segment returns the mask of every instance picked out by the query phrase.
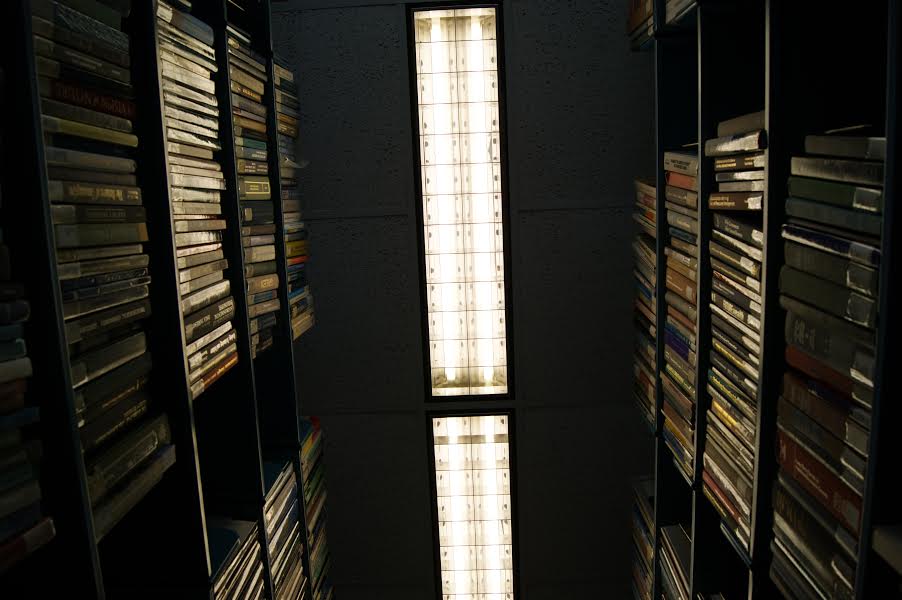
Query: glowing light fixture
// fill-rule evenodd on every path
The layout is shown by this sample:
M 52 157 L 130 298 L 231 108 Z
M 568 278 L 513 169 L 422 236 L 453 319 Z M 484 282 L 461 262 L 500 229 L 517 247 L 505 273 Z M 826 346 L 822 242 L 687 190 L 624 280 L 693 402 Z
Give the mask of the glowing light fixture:
M 432 394 L 436 396 L 491 394 L 507 394 L 507 369 L 504 264 L 496 12 L 494 8 L 414 11 L 421 173 Z
M 441 417 L 432 418 L 442 591 L 442 600 L 514 600 L 513 558 L 509 431 L 509 415 Z

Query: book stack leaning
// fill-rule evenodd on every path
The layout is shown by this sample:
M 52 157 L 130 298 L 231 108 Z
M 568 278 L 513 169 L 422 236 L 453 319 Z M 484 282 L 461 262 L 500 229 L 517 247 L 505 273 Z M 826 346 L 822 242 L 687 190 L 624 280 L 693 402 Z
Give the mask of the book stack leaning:
M 635 261 L 634 275 L 636 287 L 634 322 L 636 331 L 634 359 L 634 396 L 643 416 L 653 431 L 656 427 L 656 387 L 655 383 L 656 357 L 656 236 L 656 187 L 652 181 L 638 179 L 634 181 L 636 196 L 636 205 L 633 217 L 639 227 L 632 245 Z
M 130 4 L 118 3 L 119 11 L 97 2 L 79 2 L 79 10 L 51 0 L 32 1 L 35 58 L 41 106 L 48 183 L 71 380 L 91 503 L 94 511 L 94 535 L 99 541 L 162 477 L 175 460 L 167 416 L 151 396 L 151 357 L 147 349 L 146 319 L 151 316 L 149 258 L 143 245 L 149 240 L 135 154 L 139 141 L 132 128 L 137 114 L 129 57 L 130 37 L 122 28 Z
M 13 279 L 27 263 L 20 260 L 22 253 L 6 244 L 3 232 L 11 221 L 0 203 L 0 482 L 0 573 L 4 573 L 24 558 L 43 546 L 55 536 L 55 525 L 53 519 L 45 515 L 41 505 L 43 495 L 40 483 L 42 450 L 39 399 L 27 393 L 33 369 L 26 342 L 28 321 L 32 312 L 24 284 Z M 0 71 L 0 90 L 6 91 L 6 80 Z M 8 143 L 0 130 L 0 144 Z M 7 190 L 0 190 L 1 199 Z
M 287 63 L 274 56 L 274 70 L 276 89 L 276 103 L 278 127 L 279 165 L 282 194 L 284 232 L 288 279 L 292 339 L 296 340 L 314 324 L 313 298 L 307 280 L 308 243 L 307 228 L 301 217 L 298 177 L 301 167 L 296 150 L 298 134 L 299 105 L 294 74 L 288 69 Z
M 298 518 L 302 515 L 298 492 L 298 487 L 293 464 L 289 462 L 264 462 L 264 484 L 267 491 L 264 509 L 264 521 L 267 534 L 269 561 L 275 593 L 275 600 L 294 600 L 302 596 L 306 582 L 302 559 L 304 550 L 303 525 Z
M 328 575 L 330 563 L 330 556 L 326 536 L 326 499 L 327 493 L 325 477 L 325 462 L 323 456 L 323 434 L 317 417 L 301 417 L 302 441 L 300 456 L 303 480 L 303 491 L 306 510 L 306 518 L 312 600 L 330 600 L 333 596 L 333 588 Z
M 633 487 L 632 534 L 634 543 L 634 556 L 632 572 L 633 577 L 632 586 L 636 600 L 652 600 L 655 573 L 654 550 L 655 546 L 654 503 L 654 495 L 655 481 L 653 476 L 647 476 L 634 480 Z
M 661 527 L 660 531 L 661 541 L 659 548 L 662 598 L 666 600 L 690 600 L 691 539 L 682 523 L 668 526 Z
M 786 311 L 785 332 L 787 369 L 778 406 L 778 479 L 774 488 L 774 534 L 771 578 L 788 597 L 853 598 L 875 375 L 878 282 L 881 251 L 885 138 L 842 135 L 809 135 L 804 139 L 805 156 L 792 157 L 783 233 L 785 262 L 780 273 L 780 304 Z
M 710 366 L 707 375 L 706 391 L 710 397 L 703 462 L 703 492 L 720 515 L 722 528 L 746 553 L 749 547 L 754 475 L 758 392 L 761 357 L 761 279 L 764 245 L 762 218 L 766 137 L 763 111 L 720 122 L 717 138 L 705 142 L 705 156 L 713 159 L 716 188 L 707 198 L 708 209 L 712 212 L 712 229 L 708 248 L 711 271 L 711 294 L 709 301 L 711 332 Z
M 262 101 L 267 78 L 266 58 L 252 49 L 252 40 L 249 34 L 230 23 L 227 27 L 227 34 L 230 86 L 241 222 L 241 233 L 245 267 L 245 287 L 251 339 L 251 352 L 254 357 L 272 346 L 274 329 L 281 303 L 277 293 L 280 282 L 276 267 L 276 229 L 267 159 L 269 155 L 266 120 L 267 110 Z
M 698 159 L 696 153 L 664 152 L 665 200 L 668 240 L 666 247 L 665 295 L 666 315 L 663 366 L 661 378 L 665 442 L 673 454 L 677 467 L 691 481 L 695 462 L 696 369 L 698 237 Z
M 220 110 L 214 76 L 218 69 L 212 28 L 187 12 L 157 1 L 157 33 L 162 84 L 167 156 L 179 285 L 189 372 L 190 396 L 194 400 L 238 362 L 237 333 L 232 324 L 236 308 L 227 271 L 230 266 L 223 249 L 223 236 L 227 226 L 221 206 L 222 194 L 226 187 L 221 165 L 219 131 Z
M 212 518 L 207 521 L 207 528 L 210 552 L 212 593 L 210 597 L 214 600 L 262 600 L 265 596 L 265 580 L 263 572 L 264 568 L 259 537 L 260 533 L 256 522 L 218 518 Z

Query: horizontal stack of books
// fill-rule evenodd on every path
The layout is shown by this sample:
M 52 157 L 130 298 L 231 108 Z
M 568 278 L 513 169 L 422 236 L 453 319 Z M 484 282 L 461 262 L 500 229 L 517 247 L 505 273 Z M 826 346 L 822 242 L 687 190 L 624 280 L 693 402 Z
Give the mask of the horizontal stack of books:
M 632 532 L 634 544 L 633 579 L 633 593 L 637 600 L 652 600 L 653 586 L 655 574 L 654 550 L 655 546 L 654 505 L 654 493 L 655 483 L 654 476 L 646 476 L 636 480 L 633 485 L 633 521 Z
M 11 249 L 4 243 L 0 227 L 0 482 L 0 574 L 5 571 L 55 537 L 55 524 L 51 517 L 45 516 L 41 503 L 43 497 L 40 482 L 40 465 L 43 446 L 40 437 L 40 408 L 33 403 L 36 399 L 27 395 L 28 382 L 32 374 L 32 362 L 28 355 L 25 326 L 30 314 L 30 306 L 24 285 L 13 280 Z
M 635 304 L 634 321 L 636 331 L 636 344 L 634 362 L 634 396 L 645 419 L 654 431 L 656 424 L 656 387 L 655 382 L 656 346 L 656 187 L 652 181 L 635 179 L 636 205 L 633 217 L 640 227 L 633 244 L 635 263 L 634 275 L 637 289 Z
M 298 499 L 298 488 L 293 466 L 290 462 L 264 462 L 264 481 L 267 491 L 264 508 L 264 521 L 267 533 L 269 561 L 275 594 L 275 600 L 293 600 L 301 596 L 306 581 L 302 561 L 304 548 L 303 541 L 303 525 L 299 522 L 300 506 Z
M 707 199 L 713 223 L 709 244 L 711 272 L 711 347 L 706 389 L 710 397 L 703 462 L 703 491 L 721 517 L 722 527 L 747 552 L 749 544 L 753 493 L 759 375 L 761 359 L 761 276 L 764 248 L 762 213 L 764 186 L 764 150 L 766 143 L 763 111 L 724 121 L 718 125 L 718 138 L 706 141 L 705 156 L 713 158 L 716 188 Z
M 780 273 L 780 304 L 786 311 L 785 333 L 787 370 L 778 407 L 778 481 L 774 490 L 774 529 L 772 579 L 787 595 L 853 598 L 873 398 L 879 269 L 881 249 L 885 139 L 845 133 L 806 136 L 804 156 L 792 157 L 783 237 L 785 262 Z
M 221 196 L 226 187 L 220 160 L 215 154 L 221 150 L 219 135 L 219 107 L 213 75 L 217 70 L 213 31 L 206 23 L 159 0 L 157 4 L 157 34 L 159 43 L 168 162 L 170 173 L 170 195 L 186 346 L 188 361 L 191 399 L 197 398 L 238 362 L 237 333 L 232 324 L 236 311 L 231 282 L 226 275 L 229 264 L 223 250 L 223 233 L 227 226 L 221 206 Z
M 217 600 L 262 600 L 265 596 L 265 583 L 258 526 L 255 522 L 216 518 L 210 518 L 208 522 L 208 534 L 212 572 L 212 599 Z
M 668 600 L 689 600 L 690 588 L 689 581 L 691 558 L 691 539 L 682 525 L 677 524 L 662 527 L 660 531 L 661 536 L 660 553 L 660 566 L 662 597 Z
M 129 3 L 120 5 L 121 12 L 99 3 L 86 3 L 78 10 L 50 0 L 32 2 L 36 67 L 39 84 L 49 193 L 72 382 L 97 539 L 101 539 L 160 479 L 176 458 L 166 415 L 156 415 L 147 391 L 152 361 L 147 349 L 145 321 L 150 315 L 148 257 L 143 246 L 149 240 L 142 191 L 138 186 L 134 151 L 140 141 L 132 132 L 135 105 L 129 57 L 130 38 L 121 28 Z M 145 439 L 150 430 L 157 434 L 150 444 Z
M 294 74 L 288 69 L 287 63 L 274 56 L 274 74 L 275 78 L 279 152 L 279 171 L 282 193 L 284 234 L 287 266 L 292 337 L 294 341 L 313 326 L 314 321 L 313 300 L 307 280 L 308 243 L 307 229 L 301 217 L 298 177 L 302 166 L 297 157 L 296 148 L 298 135 L 299 105 Z
M 303 479 L 303 490 L 305 503 L 310 575 L 313 600 L 330 600 L 333 595 L 333 589 L 328 576 L 330 557 L 326 536 L 326 495 L 325 468 L 323 456 L 323 436 L 319 421 L 316 417 L 305 418 L 301 419 L 302 433 L 302 443 L 300 454 Z
M 279 278 L 275 264 L 276 255 L 275 248 L 276 229 L 268 167 L 267 109 L 262 102 L 267 78 L 266 59 L 252 49 L 252 41 L 249 34 L 230 23 L 227 27 L 228 54 L 239 197 L 241 217 L 241 234 L 245 266 L 245 291 L 247 295 L 247 310 L 250 321 L 251 351 L 253 357 L 272 346 L 274 329 L 281 304 L 278 294 Z
M 696 389 L 697 335 L 698 207 L 698 157 L 695 153 L 675 152 L 664 152 L 666 218 L 668 226 L 668 242 L 666 247 L 665 298 L 667 313 L 665 324 L 664 366 L 661 373 L 663 397 L 664 431 L 665 443 L 673 454 L 679 470 L 691 481 L 694 462 Z

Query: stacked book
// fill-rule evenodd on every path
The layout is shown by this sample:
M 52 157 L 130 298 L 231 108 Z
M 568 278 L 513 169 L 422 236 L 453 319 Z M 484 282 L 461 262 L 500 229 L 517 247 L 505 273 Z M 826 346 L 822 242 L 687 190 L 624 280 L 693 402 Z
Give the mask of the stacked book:
M 630 45 L 632 49 L 639 49 L 652 39 L 654 32 L 654 20 L 653 16 L 654 6 L 654 0 L 629 0 L 628 8 L 627 27 L 627 32 L 630 38 Z
M 32 374 L 32 364 L 27 352 L 25 324 L 30 315 L 30 307 L 23 284 L 13 281 L 10 249 L 4 242 L 0 228 L 0 482 L 0 573 L 4 572 L 20 560 L 45 544 L 56 535 L 53 519 L 45 516 L 41 508 L 40 464 L 42 445 L 37 431 L 40 417 L 39 407 L 33 404 L 36 398 L 26 397 L 28 381 Z
M 761 359 L 761 275 L 764 250 L 762 215 L 766 137 L 763 111 L 724 121 L 718 125 L 718 138 L 706 141 L 705 156 L 713 158 L 716 187 L 707 200 L 712 216 L 709 249 L 711 272 L 711 295 L 709 302 L 711 325 L 710 365 L 706 387 L 711 402 L 708 413 L 703 463 L 703 491 L 720 515 L 723 529 L 747 551 L 749 543 L 753 493 L 759 376 Z
M 664 152 L 665 202 L 668 238 L 665 248 L 666 261 L 665 278 L 665 304 L 667 312 L 665 320 L 663 368 L 661 374 L 663 396 L 664 432 L 665 442 L 674 455 L 678 467 L 691 481 L 694 463 L 697 341 L 698 205 L 698 159 L 696 153 Z
M 785 331 L 787 371 L 778 405 L 778 481 L 774 490 L 774 537 L 771 576 L 780 588 L 795 597 L 807 596 L 853 598 L 874 384 L 876 330 L 879 320 L 877 305 L 882 222 L 885 138 L 844 134 L 810 135 L 805 138 L 805 156 L 792 157 L 783 233 L 785 262 L 780 273 L 780 304 L 786 311 Z
M 219 137 L 219 108 L 213 76 L 217 69 L 213 30 L 206 24 L 186 12 L 172 7 L 161 0 L 157 2 L 157 31 L 166 133 L 171 205 L 187 357 L 191 398 L 195 399 L 237 363 L 237 333 L 232 324 L 235 308 L 230 279 L 226 275 L 229 264 L 224 254 L 223 235 L 226 225 L 221 206 L 221 195 L 226 186 L 219 159 L 214 156 L 221 148 Z
M 279 153 L 279 171 L 282 193 L 284 233 L 288 278 L 292 339 L 296 339 L 311 327 L 314 321 L 313 300 L 307 281 L 306 268 L 308 258 L 307 241 L 307 229 L 301 218 L 298 178 L 301 166 L 296 153 L 296 143 L 298 136 L 299 105 L 294 74 L 287 67 L 285 62 L 275 56 L 274 61 L 274 79 L 276 87 L 276 100 Z
M 276 234 L 275 218 L 268 167 L 268 154 L 266 116 L 267 112 L 263 99 L 267 74 L 265 57 L 253 50 L 250 36 L 233 24 L 228 24 L 227 35 L 230 85 L 241 222 L 241 237 L 244 250 L 245 280 L 248 316 L 250 320 L 251 352 L 253 357 L 272 346 L 274 329 L 281 304 L 278 296 L 279 278 L 276 268 L 275 238 Z
M 302 418 L 302 444 L 300 453 L 303 481 L 304 502 L 306 509 L 306 520 L 312 595 L 312 600 L 331 600 L 333 593 L 328 576 L 330 557 L 326 537 L 326 512 L 325 508 L 326 494 L 325 471 L 323 456 L 323 437 L 319 421 L 316 417 Z
M 150 315 L 148 258 L 143 245 L 149 239 L 141 189 L 137 185 L 135 153 L 139 140 L 132 132 L 135 104 L 129 60 L 130 37 L 121 28 L 129 3 L 118 3 L 123 13 L 99 3 L 79 2 L 79 10 L 50 0 L 32 2 L 35 58 L 41 106 L 49 195 L 72 384 L 94 518 L 95 537 L 100 540 L 156 483 L 176 459 L 165 415 L 155 416 L 147 390 L 151 364 L 144 323 Z M 148 430 L 157 434 L 152 443 L 145 441 Z
M 265 462 L 264 467 L 264 480 L 267 491 L 264 508 L 264 520 L 267 536 L 269 561 L 275 593 L 275 600 L 294 600 L 302 595 L 306 583 L 302 560 L 304 548 L 303 525 L 299 520 L 300 510 L 298 499 L 298 488 L 293 466 L 290 462 Z
M 654 493 L 655 481 L 653 475 L 637 479 L 633 485 L 633 521 L 632 532 L 634 544 L 633 579 L 633 592 L 636 600 L 652 600 L 653 584 L 655 573 L 654 562 L 655 532 L 654 523 Z
M 208 522 L 208 537 L 212 570 L 212 600 L 262 600 L 265 596 L 265 583 L 257 523 L 253 522 L 218 518 L 210 518 Z
M 635 179 L 636 207 L 632 218 L 639 224 L 639 230 L 633 243 L 635 262 L 634 274 L 637 291 L 635 303 L 634 323 L 636 330 L 636 343 L 634 363 L 634 396 L 647 422 L 654 430 L 656 422 L 656 388 L 655 384 L 656 354 L 656 188 L 653 182 Z
M 691 557 L 691 539 L 681 524 L 661 527 L 660 565 L 662 597 L 668 600 L 689 600 L 690 589 L 689 580 Z

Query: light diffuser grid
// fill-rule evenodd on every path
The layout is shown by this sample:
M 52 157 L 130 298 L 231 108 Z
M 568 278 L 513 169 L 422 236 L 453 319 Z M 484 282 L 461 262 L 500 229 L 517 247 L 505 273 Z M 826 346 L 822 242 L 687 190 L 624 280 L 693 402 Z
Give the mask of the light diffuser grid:
M 421 172 L 432 393 L 436 396 L 489 394 L 507 393 L 507 371 L 504 263 L 496 22 L 495 8 L 414 11 Z
M 442 591 L 443 600 L 513 600 L 512 517 L 508 415 L 446 417 L 432 418 Z

